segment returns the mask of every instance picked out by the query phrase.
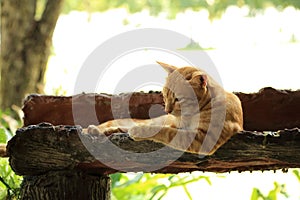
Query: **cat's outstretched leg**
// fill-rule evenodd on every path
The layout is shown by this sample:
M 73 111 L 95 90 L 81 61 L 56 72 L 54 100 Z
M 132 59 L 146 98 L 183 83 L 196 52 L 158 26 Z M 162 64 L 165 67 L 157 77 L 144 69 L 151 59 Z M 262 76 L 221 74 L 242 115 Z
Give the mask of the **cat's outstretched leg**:
M 161 143 L 179 150 L 199 154 L 208 155 L 212 153 L 211 151 L 206 151 L 205 149 L 201 148 L 206 134 L 203 132 L 192 130 L 176 129 L 176 128 L 156 126 L 137 126 L 139 127 L 134 127 L 129 130 L 129 134 L 133 139 L 138 141 L 141 140 L 150 140 Z
M 116 120 L 111 120 L 101 124 L 97 126 L 93 125 L 89 125 L 88 128 L 84 129 L 83 128 L 83 133 L 86 133 L 94 135 L 101 134 L 109 135 L 115 133 L 122 133 L 128 132 L 128 130 L 136 124 L 138 120 L 128 119 L 118 119 Z
M 129 131 L 132 127 L 139 126 L 148 125 L 148 126 L 152 125 L 167 126 L 172 125 L 176 123 L 176 119 L 173 116 L 169 115 L 164 115 L 159 117 L 151 119 L 133 119 L 129 118 L 125 119 L 121 119 L 111 120 L 103 123 L 97 126 L 93 125 L 89 125 L 87 129 L 83 129 L 83 133 L 87 133 L 96 135 L 98 134 L 102 134 L 109 135 L 115 133 L 125 133 Z
M 106 135 L 110 135 L 114 133 L 118 133 L 127 132 L 127 129 L 123 129 L 116 127 L 109 127 L 105 128 L 93 125 L 89 125 L 88 128 L 82 130 L 84 131 L 81 131 L 85 134 L 98 135 L 102 135 L 100 134 Z

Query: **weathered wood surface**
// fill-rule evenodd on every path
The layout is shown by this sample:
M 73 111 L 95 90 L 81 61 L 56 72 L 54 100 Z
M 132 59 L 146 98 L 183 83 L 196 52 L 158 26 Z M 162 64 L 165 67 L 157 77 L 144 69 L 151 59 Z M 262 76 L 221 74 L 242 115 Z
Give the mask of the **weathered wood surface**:
M 300 167 L 300 146 L 300 133 L 299 129 L 284 130 L 276 134 L 272 134 L 264 135 L 260 133 L 250 132 L 244 132 L 236 135 L 213 155 L 205 157 L 193 154 L 181 152 L 170 148 L 166 148 L 161 144 L 148 141 L 135 142 L 126 134 L 115 134 L 110 136 L 108 140 L 99 136 L 83 135 L 79 126 L 53 126 L 45 123 L 19 129 L 16 135 L 8 144 L 8 154 L 10 158 L 10 163 L 14 171 L 20 175 L 34 176 L 44 174 L 51 171 L 72 170 L 78 170 L 92 174 L 109 174 L 119 171 L 134 172 L 138 171 L 164 173 L 173 173 L 197 171 L 220 172 L 236 171 L 270 170 L 293 168 Z M 115 150 L 114 147 L 123 149 L 124 151 Z M 158 149 L 164 149 L 158 153 Z
M 125 118 L 129 117 L 143 119 L 149 118 L 149 110 L 152 105 L 163 105 L 162 95 L 160 92 L 146 93 L 139 92 L 141 93 L 127 93 L 119 95 L 95 94 L 81 94 L 69 97 L 37 95 L 32 95 L 28 96 L 24 103 L 23 109 L 24 115 L 24 126 L 33 125 L 43 122 L 47 122 L 56 125 L 81 125 L 82 127 L 86 127 L 91 124 L 98 124 L 112 119 Z M 163 107 L 153 110 L 152 111 L 152 117 L 159 116 L 165 114 Z M 114 101 L 115 105 L 112 105 L 112 101 Z
M 77 171 L 67 170 L 69 171 L 53 171 L 40 175 L 32 177 L 24 177 L 20 191 L 20 195 L 19 199 L 25 200 L 77 200 L 91 199 L 98 200 L 110 200 L 110 178 L 107 176 L 96 176 Z
M 126 134 L 115 134 L 107 138 L 98 136 L 82 135 L 80 126 L 72 126 L 76 124 L 85 127 L 91 124 L 97 124 L 111 119 L 128 117 L 137 118 L 146 118 L 164 115 L 162 97 L 161 93 L 131 93 L 111 96 L 102 94 L 83 94 L 70 97 L 63 97 L 32 95 L 28 97 L 24 104 L 24 128 L 18 130 L 17 134 L 8 144 L 8 154 L 12 168 L 20 175 L 35 176 L 47 173 L 51 171 L 70 170 L 77 170 L 100 175 L 118 172 L 134 172 L 138 171 L 166 173 L 174 173 L 196 171 L 225 172 L 230 171 L 273 170 L 300 167 L 300 154 L 294 153 L 300 151 L 300 138 L 299 134 L 300 120 L 300 91 L 276 90 L 272 88 L 265 88 L 256 93 L 251 94 L 237 93 L 242 102 L 244 112 L 245 130 L 251 130 L 236 135 L 213 155 L 205 157 L 178 151 L 160 144 L 148 141 L 135 142 Z M 279 135 L 265 135 L 256 131 L 276 131 L 281 130 Z M 52 124 L 62 126 L 53 126 L 44 122 L 48 122 Z M 115 104 L 111 105 L 113 100 Z
M 158 92 L 152 93 L 130 93 L 118 95 L 90 94 L 82 94 L 69 97 L 64 97 L 32 95 L 28 97 L 24 104 L 23 110 L 25 115 L 24 122 L 25 126 L 37 124 L 43 122 L 48 122 L 54 125 L 80 125 L 85 127 L 91 124 L 97 124 L 112 119 L 129 117 L 141 119 L 158 116 L 165 114 L 162 106 L 151 107 L 154 105 L 163 105 L 162 95 Z M 240 93 L 236 93 L 241 100 L 244 114 L 244 129 L 251 131 L 276 131 L 282 129 L 300 127 L 300 91 L 278 90 L 271 88 L 262 88 L 259 92 L 250 94 Z M 112 106 L 111 101 L 117 102 Z M 151 116 L 149 116 L 149 109 L 151 109 Z

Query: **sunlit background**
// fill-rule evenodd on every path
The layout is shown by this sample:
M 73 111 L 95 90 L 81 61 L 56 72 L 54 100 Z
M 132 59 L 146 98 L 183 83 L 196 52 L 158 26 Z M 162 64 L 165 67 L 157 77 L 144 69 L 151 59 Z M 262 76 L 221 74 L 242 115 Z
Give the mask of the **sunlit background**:
M 154 17 L 147 10 L 133 14 L 128 13 L 126 9 L 115 9 L 100 13 L 91 13 L 74 11 L 59 18 L 53 39 L 53 52 L 48 65 L 46 83 L 46 94 L 56 94 L 73 95 L 74 85 L 80 69 L 83 63 L 90 53 L 103 42 L 115 35 L 139 28 L 162 28 L 172 30 L 191 38 L 192 43 L 188 45 L 194 50 L 205 50 L 213 61 L 222 79 L 223 85 L 228 91 L 251 92 L 256 92 L 261 88 L 270 86 L 279 89 L 291 89 L 295 90 L 300 88 L 299 75 L 300 61 L 299 57 L 300 47 L 300 12 L 290 6 L 280 11 L 271 7 L 250 17 L 248 8 L 231 6 L 226 11 L 221 17 L 211 20 L 206 10 L 196 11 L 188 10 L 182 13 L 178 13 L 174 19 L 169 19 L 166 12 Z M 175 187 L 169 191 L 163 199 L 222 199 L 250 199 L 254 187 L 266 194 L 275 188 L 283 193 L 287 192 L 290 196 L 280 195 L 278 199 L 300 199 L 299 181 L 291 172 L 287 173 L 275 172 L 247 172 L 241 173 L 233 172 L 229 174 L 193 173 L 193 177 L 202 175 L 210 177 L 211 185 L 205 180 L 200 180 L 187 186 L 190 196 L 186 194 L 185 187 Z M 145 51 L 136 56 L 129 56 L 115 64 L 115 70 L 109 73 L 107 77 L 121 77 L 134 66 L 145 64 L 154 64 L 157 59 L 175 65 L 181 66 L 185 63 L 174 59 L 167 55 L 160 55 L 156 52 L 149 52 Z M 107 84 L 103 84 L 100 91 L 95 92 L 114 93 L 114 84 L 108 80 Z M 128 177 L 135 177 L 137 174 L 129 174 Z M 160 88 L 154 86 L 150 89 L 156 90 Z M 278 183 L 278 187 L 274 187 L 274 182 Z
M 299 89 L 298 73 L 300 65 L 299 55 L 300 43 L 300 28 L 298 24 L 300 19 L 300 12 L 291 7 L 279 11 L 274 8 L 268 8 L 263 12 L 249 17 L 249 11 L 246 7 L 240 8 L 232 6 L 227 9 L 220 19 L 210 20 L 207 10 L 196 12 L 190 10 L 177 14 L 175 19 L 168 19 L 167 14 L 163 13 L 156 17 L 152 16 L 146 10 L 139 13 L 129 14 L 126 9 L 116 9 L 101 13 L 72 12 L 59 18 L 53 39 L 53 53 L 49 62 L 46 81 L 46 91 L 49 95 L 54 92 L 63 92 L 70 95 L 74 90 L 74 84 L 81 66 L 90 53 L 103 42 L 120 33 L 138 28 L 162 28 L 172 30 L 191 38 L 196 48 L 205 50 L 214 63 L 221 77 L 224 88 L 230 91 L 256 92 L 263 87 L 271 86 L 280 89 Z M 107 77 L 120 76 L 126 74 L 126 69 L 130 70 L 132 66 L 143 64 L 154 64 L 157 59 L 181 67 L 184 63 L 166 56 L 159 55 L 159 53 L 139 52 L 139 56 L 132 56 L 119 62 L 120 67 L 112 66 L 117 69 Z M 114 88 L 109 84 L 103 84 L 99 92 L 114 93 Z

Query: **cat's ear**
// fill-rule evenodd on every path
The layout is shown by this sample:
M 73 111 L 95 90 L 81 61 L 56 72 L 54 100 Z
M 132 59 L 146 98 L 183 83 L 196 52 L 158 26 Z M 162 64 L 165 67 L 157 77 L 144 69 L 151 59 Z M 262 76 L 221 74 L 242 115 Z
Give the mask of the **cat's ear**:
M 202 74 L 202 73 L 197 72 L 193 74 L 192 80 L 195 81 L 196 81 L 196 83 L 200 84 L 200 86 L 204 88 L 205 87 L 207 86 L 208 80 L 208 76 L 206 74 Z
M 207 82 L 208 80 L 207 75 L 203 74 L 199 76 L 200 83 L 202 87 L 206 87 L 207 86 Z
M 167 64 L 162 62 L 156 61 L 156 62 L 164 68 L 168 73 L 169 74 L 176 70 L 178 68 L 172 65 Z

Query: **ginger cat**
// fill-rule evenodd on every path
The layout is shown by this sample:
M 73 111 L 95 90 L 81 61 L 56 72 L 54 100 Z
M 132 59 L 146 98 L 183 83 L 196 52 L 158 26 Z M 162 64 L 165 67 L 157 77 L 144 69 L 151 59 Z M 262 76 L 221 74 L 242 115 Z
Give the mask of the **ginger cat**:
M 219 85 L 207 74 L 203 71 L 193 67 L 186 67 L 180 68 L 164 63 L 158 62 L 168 73 L 165 85 L 162 92 L 165 104 L 165 110 L 167 114 L 156 118 L 144 120 L 138 119 L 121 119 L 113 120 L 103 123 L 98 126 L 90 125 L 87 129 L 83 129 L 85 133 L 99 134 L 103 134 L 107 135 L 118 132 L 128 132 L 131 138 L 135 140 L 150 140 L 161 143 L 182 151 L 204 155 L 211 155 L 236 133 L 243 130 L 243 116 L 241 103 L 238 97 L 232 93 L 227 92 Z

